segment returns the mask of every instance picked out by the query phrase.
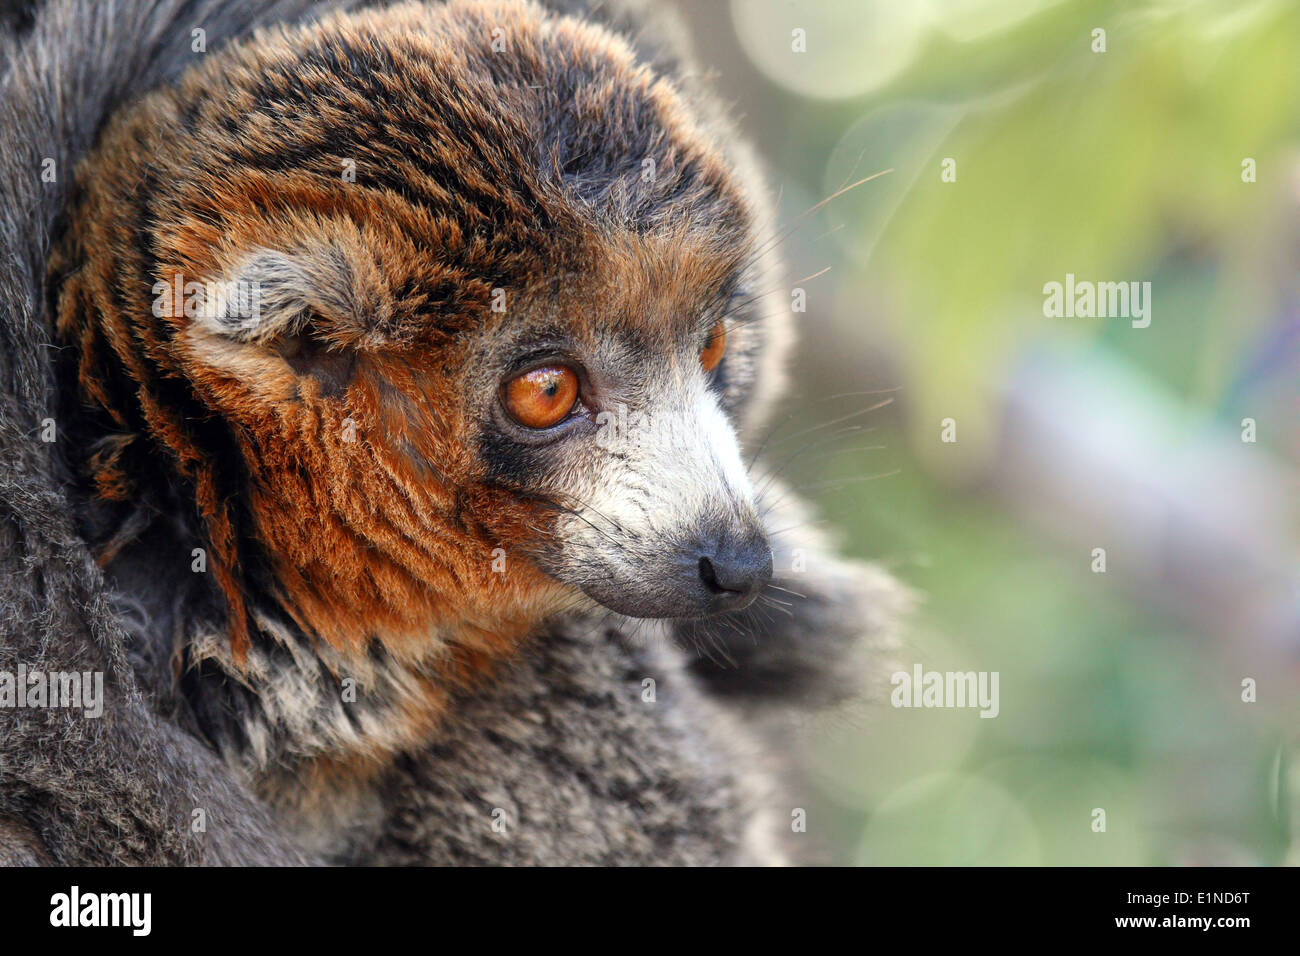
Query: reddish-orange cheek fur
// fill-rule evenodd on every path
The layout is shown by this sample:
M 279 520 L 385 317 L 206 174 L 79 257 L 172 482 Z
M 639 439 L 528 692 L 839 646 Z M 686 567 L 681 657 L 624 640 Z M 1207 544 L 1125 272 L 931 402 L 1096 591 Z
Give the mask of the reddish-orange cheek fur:
M 453 660 L 478 671 L 509 649 L 557 605 L 559 587 L 528 561 L 529 545 L 546 533 L 553 516 L 482 485 L 476 470 L 471 431 L 457 407 L 462 398 L 460 383 L 439 378 L 428 369 L 447 366 L 453 357 L 414 346 L 361 354 L 344 394 L 326 396 L 311 374 L 298 376 L 268 347 L 217 344 L 215 352 L 194 351 L 179 357 L 181 368 L 208 404 L 232 424 L 251 475 L 251 533 L 268 553 L 285 608 L 302 628 L 341 649 L 362 652 L 368 639 L 378 639 L 395 653 L 417 656 L 437 634 Z M 184 275 L 221 275 L 217 238 L 190 223 L 169 238 Z M 226 523 L 220 502 L 206 499 L 200 486 L 200 504 L 214 529 L 215 573 L 233 609 L 242 607 L 237 578 L 230 566 L 235 550 L 220 543 Z M 273 200 L 309 209 L 355 203 L 354 218 L 381 217 L 385 203 L 363 207 L 348 193 L 326 198 L 310 187 L 282 187 Z M 268 225 L 252 214 L 222 238 L 234 248 L 251 248 L 268 239 Z M 182 339 L 191 330 L 177 302 L 165 320 Z M 237 660 L 244 645 L 237 613 L 231 631 Z M 233 205 L 253 202 L 261 194 L 255 182 Z M 493 551 L 505 550 L 505 572 L 494 571 Z M 401 246 L 397 260 L 421 261 L 412 249 Z M 232 354 L 249 363 L 243 370 L 225 361 Z
M 435 636 L 446 640 L 452 659 L 468 671 L 481 670 L 516 644 L 555 601 L 557 587 L 528 560 L 529 545 L 547 531 L 548 516 L 522 501 L 509 499 L 478 481 L 468 425 L 446 396 L 459 396 L 455 383 L 411 370 L 416 364 L 363 355 L 344 401 L 324 396 L 311 376 L 300 378 L 296 398 L 269 403 L 200 366 L 191 370 L 237 427 L 252 474 L 253 532 L 269 553 L 285 606 L 300 626 L 341 649 L 362 652 L 369 638 L 379 638 L 398 656 L 418 656 Z M 494 549 L 505 551 L 504 573 L 494 570 Z
M 447 355 L 362 353 L 344 394 L 326 396 L 313 376 L 295 374 L 271 346 L 231 343 L 194 327 L 176 302 L 165 321 L 173 327 L 170 346 L 143 316 L 148 300 L 136 303 L 143 317 L 129 317 L 115 307 L 111 289 L 122 262 L 93 251 L 130 249 L 112 230 L 130 218 L 87 216 L 90 262 L 66 284 L 59 317 L 60 335 L 82 345 L 81 382 L 87 400 L 108 410 L 125 430 L 126 423 L 102 390 L 98 362 L 107 351 L 116 353 L 134 379 L 147 383 L 170 366 L 190 381 L 206 406 L 229 422 L 248 471 L 252 527 L 236 527 L 231 502 L 222 499 L 215 476 L 219 463 L 192 442 L 187 422 L 144 387 L 136 393 L 151 434 L 120 441 L 155 441 L 175 455 L 180 473 L 191 480 L 208 537 L 210 571 L 229 604 L 233 659 L 242 663 L 250 640 L 238 539 L 251 535 L 268 556 L 286 612 L 305 630 L 341 649 L 363 653 L 370 638 L 383 642 L 394 654 L 414 659 L 436 647 L 449 661 L 440 671 L 447 680 L 468 679 L 502 657 L 564 597 L 559 588 L 528 561 L 529 546 L 546 533 L 551 516 L 484 486 L 477 476 L 469 426 L 456 409 L 462 389 L 426 370 L 446 366 Z M 173 236 L 182 275 L 221 275 L 215 245 L 187 232 Z M 130 478 L 116 465 L 120 448 L 111 442 L 90 465 L 99 496 L 118 501 L 131 498 Z M 226 236 L 234 246 L 254 247 L 267 230 L 250 218 L 247 233 Z M 504 574 L 493 570 L 495 548 L 505 550 Z M 144 339 L 149 356 L 142 355 L 134 337 Z

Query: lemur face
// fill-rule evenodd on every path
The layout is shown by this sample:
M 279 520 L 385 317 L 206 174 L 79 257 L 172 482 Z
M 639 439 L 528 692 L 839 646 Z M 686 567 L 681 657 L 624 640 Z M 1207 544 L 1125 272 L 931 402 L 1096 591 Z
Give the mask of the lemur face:
M 523 3 L 450 3 L 328 19 L 313 27 L 269 32 L 218 55 L 116 119 L 88 166 L 67 242 L 51 261 L 61 336 L 79 350 L 79 392 L 111 420 L 115 433 L 87 461 L 101 499 L 126 500 L 163 455 L 193 497 L 235 625 L 267 600 L 311 633 L 358 646 L 375 636 L 423 638 L 433 626 L 455 622 L 461 646 L 483 649 L 574 603 L 579 596 L 634 617 L 696 616 L 748 605 L 771 576 L 771 557 L 735 433 L 768 335 L 755 317 L 765 240 L 730 165 L 692 122 L 688 105 L 610 33 Z
M 607 607 L 637 617 L 695 616 L 747 606 L 771 577 L 772 561 L 733 424 L 724 407 L 727 336 L 744 341 L 746 331 L 736 323 L 735 254 L 744 249 L 743 241 L 723 255 L 685 234 L 678 238 L 601 237 L 586 268 L 558 279 L 554 294 L 534 297 L 526 305 L 529 321 L 501 325 L 483 362 L 485 397 L 478 442 L 490 478 L 552 507 L 557 512 L 549 534 L 529 543 L 541 568 Z

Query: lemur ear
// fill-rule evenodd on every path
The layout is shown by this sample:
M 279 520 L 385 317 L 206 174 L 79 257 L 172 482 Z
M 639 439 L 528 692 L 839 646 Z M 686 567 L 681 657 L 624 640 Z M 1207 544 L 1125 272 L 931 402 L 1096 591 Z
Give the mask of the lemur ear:
M 297 392 L 299 379 L 315 378 L 325 396 L 343 394 L 352 378 L 358 353 L 384 345 L 390 340 L 394 307 L 389 287 L 374 258 L 361 244 L 348 242 L 346 236 L 332 241 L 307 242 L 288 248 L 261 248 L 229 257 L 218 281 L 197 284 L 198 301 L 185 300 L 185 314 L 191 318 L 186 337 L 195 359 L 239 379 L 265 397 L 286 397 Z
M 286 250 L 260 248 L 236 260 L 223 279 L 224 292 L 215 308 L 205 310 L 203 317 L 209 329 L 237 341 L 265 345 L 308 333 L 333 346 L 364 350 L 384 343 L 393 312 L 393 301 L 379 268 L 367 250 L 351 244 L 322 242 Z

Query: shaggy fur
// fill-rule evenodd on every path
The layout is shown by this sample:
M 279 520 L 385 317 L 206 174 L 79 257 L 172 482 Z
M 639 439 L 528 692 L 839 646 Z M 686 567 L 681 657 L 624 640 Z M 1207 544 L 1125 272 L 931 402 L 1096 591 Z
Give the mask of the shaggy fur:
M 789 614 L 745 612 L 723 626 L 657 624 L 635 641 L 633 621 L 592 613 L 602 542 L 560 502 L 629 481 L 576 455 L 519 450 L 486 402 L 519 343 L 549 336 L 581 340 L 636 387 L 629 403 L 684 397 L 752 437 L 778 391 L 787 332 L 758 302 L 778 274 L 754 163 L 705 93 L 692 88 L 673 39 L 631 5 L 549 4 L 451 2 L 336 17 L 317 4 L 53 0 L 5 41 L 0 189 L 4 190 L 0 383 L 0 669 L 102 670 L 108 698 L 102 720 L 61 711 L 0 709 L 0 834 L 11 857 L 74 863 L 779 863 L 790 808 L 751 729 L 781 705 L 833 704 L 859 683 L 854 651 L 881 638 L 901 602 L 886 576 L 835 560 L 778 488 L 753 505 L 773 534 L 775 564 Z M 187 314 L 180 289 L 188 279 L 256 281 L 264 298 L 256 320 L 234 307 Z M 723 365 L 712 379 L 636 376 L 698 350 L 718 316 L 734 324 Z M 666 526 L 617 514 L 600 534 L 649 575 Z M 200 25 L 211 51 L 194 69 L 190 31 Z M 44 419 L 55 419 L 57 442 L 41 441 Z M 487 47 L 502 26 L 510 55 Z M 490 306 L 501 289 L 511 307 L 499 316 Z M 320 25 L 294 26 L 309 9 Z M 790 571 L 795 548 L 808 570 Z

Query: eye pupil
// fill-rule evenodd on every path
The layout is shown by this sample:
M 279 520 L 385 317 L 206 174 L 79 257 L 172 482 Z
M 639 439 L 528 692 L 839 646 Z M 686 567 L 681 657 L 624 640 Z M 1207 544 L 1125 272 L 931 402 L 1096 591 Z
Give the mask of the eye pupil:
M 520 424 L 528 428 L 541 429 L 553 426 L 568 416 L 577 402 L 578 394 L 578 381 L 574 372 L 562 366 L 545 366 L 523 373 L 507 382 L 503 390 L 503 403 L 513 418 Z

